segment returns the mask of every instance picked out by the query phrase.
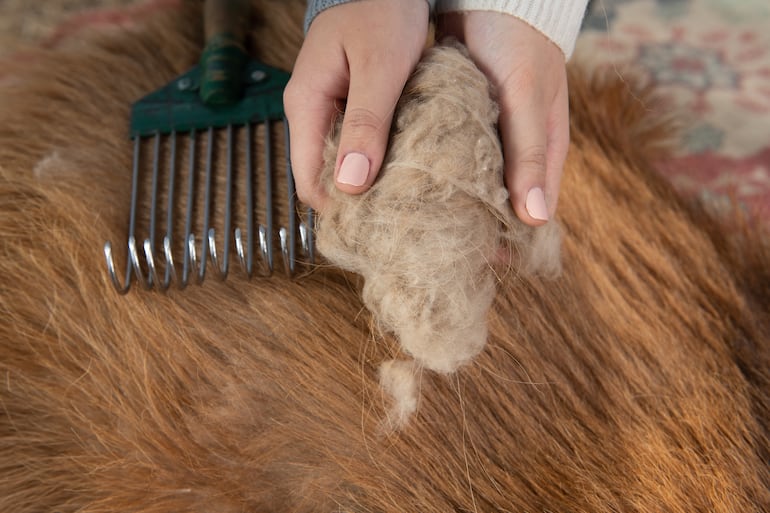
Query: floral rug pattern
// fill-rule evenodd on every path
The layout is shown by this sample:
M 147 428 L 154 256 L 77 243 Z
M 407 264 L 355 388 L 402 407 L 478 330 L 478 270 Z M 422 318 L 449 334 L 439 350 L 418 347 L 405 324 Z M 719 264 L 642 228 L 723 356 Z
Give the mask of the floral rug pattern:
M 579 40 L 575 58 L 590 65 L 611 67 L 622 76 L 625 70 L 633 69 L 653 82 L 686 124 L 676 157 L 662 164 L 661 169 L 682 192 L 702 195 L 715 204 L 732 200 L 758 214 L 763 222 L 770 220 L 770 3 L 766 0 L 594 0 L 590 4 Z

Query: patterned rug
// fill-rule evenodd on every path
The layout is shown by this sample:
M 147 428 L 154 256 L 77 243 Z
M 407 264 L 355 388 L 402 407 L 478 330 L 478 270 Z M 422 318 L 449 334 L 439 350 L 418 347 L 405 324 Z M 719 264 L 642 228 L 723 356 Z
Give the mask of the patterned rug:
M 110 17 L 114 19 L 125 11 L 117 8 L 128 6 L 136 0 L 58 0 L 54 1 L 0 0 L 0 55 L 13 53 L 27 45 L 44 41 L 57 31 L 68 30 L 64 25 L 75 23 L 85 23 L 87 19 L 95 20 L 102 25 Z
M 575 59 L 593 66 L 610 67 L 621 76 L 632 69 L 650 80 L 667 99 L 673 111 L 685 124 L 676 158 L 661 164 L 661 169 L 681 191 L 702 196 L 718 208 L 733 200 L 759 216 L 764 224 L 770 219 L 770 1 L 759 0 L 593 0 L 590 5 L 579 40 Z M 669 117 L 671 112 L 660 113 Z

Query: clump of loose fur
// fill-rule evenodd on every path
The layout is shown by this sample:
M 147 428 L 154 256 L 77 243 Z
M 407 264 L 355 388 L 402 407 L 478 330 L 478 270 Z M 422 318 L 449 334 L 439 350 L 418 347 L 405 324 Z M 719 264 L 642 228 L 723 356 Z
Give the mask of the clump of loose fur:
M 387 413 L 385 428 L 396 429 L 403 427 L 417 409 L 419 400 L 418 371 L 413 361 L 395 360 L 386 360 L 379 366 L 379 383 L 383 390 L 391 396 L 393 404 Z
M 322 214 L 318 232 L 318 249 L 333 263 L 364 276 L 363 299 L 383 328 L 396 334 L 404 350 L 429 369 L 448 374 L 481 352 L 487 338 L 487 314 L 494 296 L 497 276 L 494 264 L 502 248 L 519 257 L 513 260 L 515 269 L 528 274 L 540 271 L 554 275 L 560 270 L 558 226 L 552 222 L 540 229 L 529 228 L 516 218 L 503 183 L 503 157 L 496 129 L 498 111 L 485 76 L 477 69 L 461 46 L 456 43 L 429 49 L 408 84 L 396 111 L 389 150 L 376 183 L 364 195 L 352 196 L 337 191 L 332 180 L 337 145 L 332 140 L 327 146 L 324 179 L 331 198 Z

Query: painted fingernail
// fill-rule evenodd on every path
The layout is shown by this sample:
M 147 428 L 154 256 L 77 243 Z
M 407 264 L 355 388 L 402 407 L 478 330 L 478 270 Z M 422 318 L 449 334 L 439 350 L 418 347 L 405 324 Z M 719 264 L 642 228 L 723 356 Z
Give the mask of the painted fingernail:
M 547 221 L 549 217 L 543 190 L 539 187 L 532 187 L 527 194 L 525 205 L 527 211 L 531 217 L 538 220 Z
M 361 153 L 351 152 L 345 156 L 340 167 L 337 178 L 338 183 L 356 186 L 360 186 L 365 184 L 370 170 L 370 163 L 367 157 Z

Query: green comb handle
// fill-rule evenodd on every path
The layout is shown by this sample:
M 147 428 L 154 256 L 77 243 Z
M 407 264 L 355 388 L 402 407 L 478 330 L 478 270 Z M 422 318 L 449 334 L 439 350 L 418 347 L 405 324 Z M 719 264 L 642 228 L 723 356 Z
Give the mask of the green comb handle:
M 244 84 L 243 77 L 248 58 L 244 45 L 245 37 L 248 29 L 250 5 L 249 0 L 205 0 L 204 17 L 206 44 L 200 63 L 200 97 L 204 104 L 212 107 L 233 104 L 241 98 Z

